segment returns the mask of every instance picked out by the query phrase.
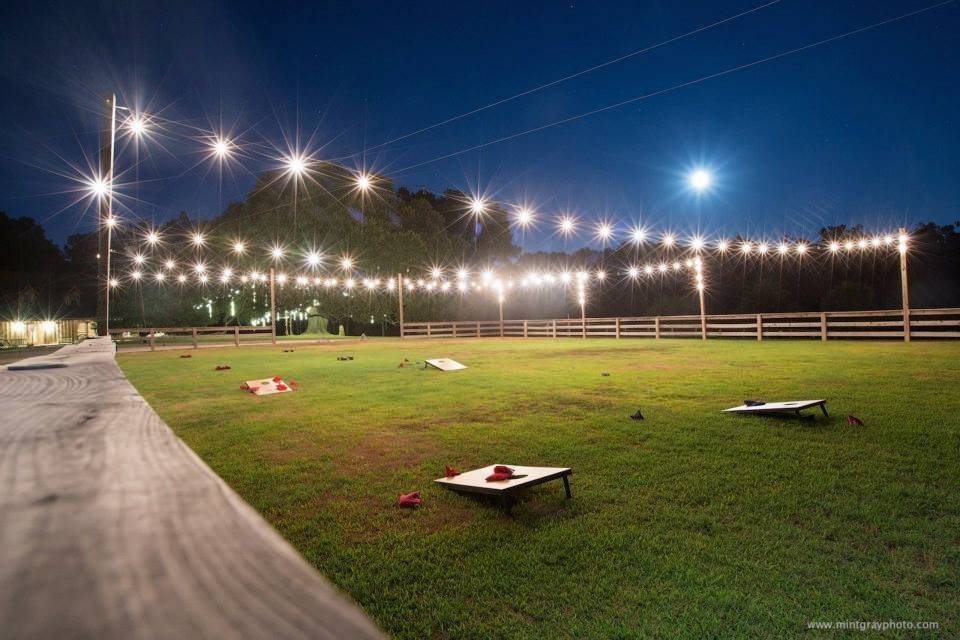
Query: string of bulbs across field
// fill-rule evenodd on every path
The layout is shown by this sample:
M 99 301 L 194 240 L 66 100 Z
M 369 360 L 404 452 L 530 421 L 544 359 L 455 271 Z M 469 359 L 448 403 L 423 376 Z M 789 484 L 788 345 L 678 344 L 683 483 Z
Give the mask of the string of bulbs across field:
M 601 265 L 573 265 L 559 270 L 530 270 L 518 273 L 508 265 L 431 264 L 410 266 L 399 273 L 384 273 L 375 265 L 365 265 L 347 252 L 331 253 L 305 242 L 299 246 L 242 237 L 240 233 L 226 235 L 213 228 L 196 228 L 185 234 L 169 234 L 135 216 L 136 200 L 125 195 L 135 185 L 116 178 L 117 136 L 136 144 L 148 141 L 155 129 L 193 143 L 204 158 L 217 164 L 220 175 L 227 164 L 256 159 L 272 167 L 270 186 L 282 179 L 291 190 L 295 207 L 299 192 L 320 184 L 319 178 L 331 165 L 336 167 L 341 193 L 325 192 L 346 208 L 364 209 L 365 203 L 376 196 L 388 179 L 380 174 L 329 164 L 295 148 L 283 154 L 274 145 L 258 142 L 247 143 L 165 119 L 127 110 L 118 122 L 116 98 L 107 99 L 110 127 L 103 134 L 99 170 L 81 181 L 81 194 L 98 207 L 101 235 L 101 285 L 105 333 L 109 331 L 110 296 L 128 287 L 166 287 L 176 293 L 269 286 L 270 310 L 260 322 L 276 327 L 275 287 L 351 295 L 394 294 L 400 299 L 399 316 L 402 324 L 402 295 L 447 295 L 490 294 L 501 306 L 513 290 L 555 288 L 574 298 L 585 317 L 590 291 L 609 282 L 634 283 L 657 278 L 690 276 L 691 293 L 699 296 L 701 316 L 706 314 L 707 261 L 724 259 L 793 261 L 798 266 L 848 260 L 867 255 L 877 259 L 900 255 L 903 287 L 906 292 L 906 257 L 910 239 L 905 229 L 817 242 L 804 239 L 711 238 L 698 234 L 686 235 L 638 224 L 629 226 L 608 218 L 586 224 L 569 212 L 551 214 L 537 210 L 525 203 L 495 202 L 479 195 L 463 196 L 462 213 L 478 235 L 491 211 L 508 212 L 510 231 L 525 234 L 547 229 L 567 240 L 586 235 L 603 248 Z M 714 186 L 711 172 L 697 167 L 688 175 L 688 188 L 700 194 Z M 120 226 L 129 236 L 124 252 L 114 257 L 113 235 Z M 635 258 L 641 248 L 660 252 L 656 261 L 639 262 Z

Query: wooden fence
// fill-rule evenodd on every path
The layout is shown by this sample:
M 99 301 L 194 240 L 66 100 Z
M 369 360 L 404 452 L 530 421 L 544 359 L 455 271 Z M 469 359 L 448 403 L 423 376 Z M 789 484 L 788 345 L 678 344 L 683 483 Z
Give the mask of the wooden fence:
M 960 308 L 942 309 L 913 309 L 908 314 L 908 326 L 904 326 L 904 315 L 901 310 L 813 312 L 599 318 L 577 318 L 534 320 L 427 322 L 404 323 L 401 328 L 403 338 L 539 337 L 558 338 L 562 337 L 659 338 L 735 338 L 760 340 L 781 338 L 834 339 L 960 339 Z
M 120 346 L 133 344 L 148 345 L 152 351 L 159 346 L 191 346 L 196 349 L 202 343 L 218 343 L 231 342 L 238 347 L 245 338 L 260 338 L 264 341 L 274 341 L 273 330 L 270 326 L 224 326 L 222 327 L 167 327 L 145 328 L 110 328 L 110 336 Z

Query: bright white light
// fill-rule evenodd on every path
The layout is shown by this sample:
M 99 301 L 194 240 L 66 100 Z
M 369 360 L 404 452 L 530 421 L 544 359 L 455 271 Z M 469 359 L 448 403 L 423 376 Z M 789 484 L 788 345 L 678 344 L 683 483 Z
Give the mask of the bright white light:
M 438 267 L 434 266 L 431 270 L 431 277 L 436 280 L 439 280 L 442 276 L 442 269 Z
M 231 268 L 227 267 L 222 270 L 221 277 L 221 281 L 225 283 L 229 281 L 233 273 Z
M 885 235 L 883 239 L 884 244 L 889 246 L 893 244 L 893 237 L 890 235 Z
M 646 275 L 652 275 L 654 271 L 654 270 L 653 266 L 648 264 L 649 265 L 645 265 L 643 270 Z
M 159 283 L 162 283 L 165 279 L 166 275 L 162 272 L 157 271 L 154 275 L 155 280 Z
M 780 244 L 779 242 L 777 249 L 780 255 L 786 255 L 789 251 L 789 246 L 787 243 L 781 242 Z
M 233 243 L 232 248 L 234 253 L 238 255 L 245 253 L 247 247 L 246 243 L 240 240 L 238 240 Z
M 101 177 L 97 177 L 87 182 L 87 188 L 90 194 L 98 198 L 104 198 L 110 191 L 109 183 Z
M 482 272 L 481 277 L 484 282 L 488 282 L 492 279 L 493 275 L 492 271 L 488 269 L 487 269 Z
M 288 278 L 286 274 L 282 273 L 278 275 L 277 276 L 277 281 L 280 285 L 285 284 Z
M 477 217 L 482 216 L 486 211 L 486 203 L 484 199 L 478 198 L 473 198 L 470 202 L 470 211 Z
M 627 272 L 628 276 L 632 279 L 637 279 L 639 275 L 639 269 L 634 266 L 629 267 L 629 268 Z
M 698 252 L 702 250 L 705 246 L 705 242 L 703 238 L 699 236 L 694 236 L 691 240 L 690 245 L 691 249 Z
M 281 260 L 284 256 L 284 249 L 278 245 L 274 245 L 270 250 L 271 257 L 275 260 Z
M 744 255 L 748 255 L 752 253 L 753 247 L 752 243 L 748 241 L 744 241 L 741 246 L 741 251 Z
M 710 187 L 713 181 L 712 175 L 706 169 L 697 169 L 689 175 L 688 180 L 691 187 L 698 192 L 704 191 Z
M 287 158 L 285 161 L 287 173 L 293 176 L 300 177 L 305 171 L 307 166 L 306 159 L 300 155 L 295 155 Z
M 522 207 L 517 211 L 516 216 L 517 224 L 522 228 L 527 228 L 533 223 L 534 217 L 533 212 L 529 209 L 525 207 Z
M 658 268 L 659 272 L 664 273 L 668 271 L 668 265 L 664 263 L 659 263 Z
M 296 283 L 301 286 L 304 286 L 308 284 L 308 278 L 305 278 L 307 277 L 301 275 L 296 278 Z
M 596 273 L 596 279 L 601 282 L 605 280 L 606 276 L 606 272 L 602 270 L 598 270 Z
M 349 290 L 350 289 L 354 288 L 355 284 L 354 280 L 350 278 L 347 278 L 344 283 L 344 287 Z
M 828 247 L 831 252 L 835 253 L 839 251 L 840 247 L 839 243 L 835 241 L 833 241 L 829 243 Z
M 198 274 L 202 274 L 206 272 L 207 268 L 205 264 L 201 263 L 196 263 L 193 268 L 194 271 Z
M 631 239 L 635 244 L 639 244 L 643 242 L 646 238 L 647 234 L 646 230 L 639 226 L 630 231 L 630 235 Z
M 167 270 L 171 270 L 175 268 L 175 261 L 171 259 L 167 259 L 164 264 L 164 266 Z
M 854 247 L 854 243 L 853 242 L 848 240 L 844 243 L 844 247 L 847 251 L 851 251 Z
M 371 185 L 371 180 L 365 173 L 361 173 L 357 175 L 355 180 L 357 188 L 362 191 L 365 191 L 369 189 Z
M 226 158 L 230 153 L 234 145 L 229 139 L 217 137 L 212 141 L 211 148 L 214 154 L 221 159 Z
M 145 238 L 147 242 L 152 245 L 156 245 L 159 242 L 160 238 L 159 234 L 155 231 L 150 230 L 146 235 Z
M 560 232 L 565 236 L 570 236 L 575 230 L 576 223 L 573 217 L 568 215 L 565 215 L 560 218 L 558 225 Z
M 862 250 L 866 249 L 868 245 L 867 241 L 864 239 L 860 239 L 857 244 L 858 248 Z
M 769 246 L 765 243 L 760 243 L 757 248 L 759 253 L 762 255 L 766 255 L 769 250 Z
M 132 115 L 127 121 L 127 127 L 133 135 L 140 137 L 146 132 L 146 122 L 142 115 Z
M 201 284 L 205 284 L 209 281 L 209 277 L 205 274 L 200 274 L 198 279 Z
M 461 280 L 466 280 L 469 276 L 469 272 L 466 268 L 462 267 L 460 267 L 457 272 L 457 278 Z
M 178 282 L 182 284 L 183 283 L 185 283 L 187 279 L 186 275 L 180 273 L 177 277 Z
M 133 258 L 134 262 L 138 265 L 142 265 L 145 261 L 145 257 L 141 254 L 137 254 L 133 256 Z
M 597 239 L 605 242 L 611 238 L 613 234 L 613 226 L 606 222 L 602 222 L 597 226 L 596 231 L 596 235 Z
M 806 253 L 808 249 L 808 245 L 805 243 L 801 242 L 796 245 L 796 252 L 801 255 L 805 254 Z
M 343 256 L 340 261 L 340 266 L 344 271 L 348 271 L 352 269 L 354 265 L 353 260 L 348 256 Z
M 314 251 L 309 251 L 306 257 L 307 264 L 312 267 L 316 267 L 320 265 L 321 261 L 321 256 L 318 252 Z
M 674 271 L 680 271 L 682 267 L 681 263 L 676 261 L 672 264 Z
M 192 243 L 197 247 L 202 247 L 205 243 L 205 239 L 203 235 L 199 232 L 195 232 L 191 238 Z
M 662 242 L 663 246 L 669 248 L 674 246 L 676 241 L 675 236 L 671 233 L 667 233 L 662 236 Z
M 105 224 L 108 228 L 112 228 L 116 226 L 117 222 L 116 218 L 112 216 L 105 218 Z
M 142 276 L 142 272 L 138 270 L 134 270 L 136 271 L 131 272 L 131 278 L 136 281 L 140 280 Z
M 881 240 L 879 237 L 875 237 L 871 239 L 871 244 L 874 248 L 878 248 L 881 244 Z
M 113 278 L 109 281 L 111 287 L 113 288 L 118 286 L 119 285 L 119 281 L 117 279 Z
M 562 283 L 567 284 L 571 283 L 572 277 L 572 276 L 569 272 L 563 271 L 560 278 Z
M 721 253 L 725 253 L 729 248 L 730 242 L 724 239 L 722 239 L 717 242 L 716 249 Z

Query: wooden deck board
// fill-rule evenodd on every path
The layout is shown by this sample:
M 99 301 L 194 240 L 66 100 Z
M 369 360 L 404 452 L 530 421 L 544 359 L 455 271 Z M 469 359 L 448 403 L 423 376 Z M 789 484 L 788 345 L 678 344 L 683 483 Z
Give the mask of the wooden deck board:
M 319 574 L 250 507 L 217 476 L 164 424 L 121 373 L 108 340 L 96 339 L 62 349 L 43 360 L 66 363 L 66 368 L 15 372 L 0 370 L 0 628 L 6 638 L 382 638 L 369 618 Z

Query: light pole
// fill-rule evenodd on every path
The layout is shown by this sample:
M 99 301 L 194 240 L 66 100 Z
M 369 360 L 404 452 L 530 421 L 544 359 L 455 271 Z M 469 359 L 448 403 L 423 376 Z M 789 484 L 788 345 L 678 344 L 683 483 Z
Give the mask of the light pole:
M 105 260 L 105 277 L 102 281 L 104 286 L 103 307 L 104 330 L 102 334 L 109 337 L 111 273 L 111 257 L 112 231 L 114 224 L 112 213 L 114 162 L 114 153 L 116 129 L 116 96 L 112 93 L 105 99 L 108 112 L 109 128 L 101 133 L 100 166 L 100 174 L 99 179 L 102 185 L 106 186 L 105 193 L 99 194 L 99 228 L 101 235 L 105 226 L 107 233 Z

